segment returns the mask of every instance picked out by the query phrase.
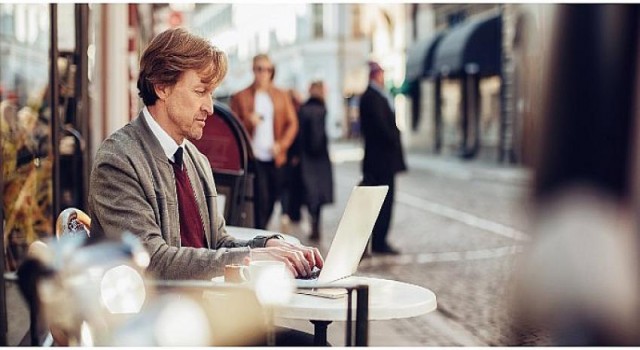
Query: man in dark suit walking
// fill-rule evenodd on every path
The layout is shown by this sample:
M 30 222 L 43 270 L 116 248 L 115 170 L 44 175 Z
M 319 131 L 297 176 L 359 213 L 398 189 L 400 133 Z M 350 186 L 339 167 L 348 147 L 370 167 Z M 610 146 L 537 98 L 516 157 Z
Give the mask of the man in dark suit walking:
M 384 70 L 375 62 L 369 62 L 369 85 L 360 100 L 361 131 L 364 138 L 364 157 L 362 165 L 363 175 L 362 185 L 372 186 L 377 185 L 388 185 L 389 189 L 372 233 L 372 249 L 374 253 L 389 254 L 398 254 L 398 251 L 389 245 L 386 239 L 391 220 L 394 195 L 395 174 L 406 170 L 403 152 L 400 139 L 400 132 L 396 126 L 394 109 L 391 97 L 384 89 Z

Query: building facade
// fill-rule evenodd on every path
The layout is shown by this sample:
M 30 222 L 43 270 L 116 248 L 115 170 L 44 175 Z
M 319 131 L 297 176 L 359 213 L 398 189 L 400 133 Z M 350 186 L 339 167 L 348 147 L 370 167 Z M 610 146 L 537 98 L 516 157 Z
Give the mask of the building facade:
M 542 74 L 535 74 L 543 71 L 552 21 L 554 5 L 510 4 L 409 4 L 406 9 L 407 24 L 405 31 L 407 39 L 407 52 L 428 50 L 421 55 L 435 54 L 434 58 L 428 57 L 417 63 L 431 62 L 434 68 L 417 76 L 409 74 L 405 83 L 415 83 L 417 93 L 409 93 L 408 113 L 415 127 L 411 134 L 409 146 L 413 149 L 469 156 L 464 144 L 478 142 L 478 152 L 471 152 L 471 157 L 478 156 L 498 161 L 531 163 L 534 135 L 539 127 L 532 109 L 540 103 Z M 463 56 L 473 51 L 473 40 L 486 48 L 493 45 L 499 46 L 499 70 L 480 75 L 477 83 L 466 81 L 467 71 L 477 69 L 467 57 L 447 58 L 454 61 L 458 59 L 467 63 L 462 74 L 450 74 L 438 60 L 438 53 L 442 59 L 457 39 L 456 45 L 467 48 Z M 479 34 L 493 15 L 500 35 L 483 36 Z M 442 48 L 442 41 L 447 41 L 448 47 Z M 412 63 L 412 58 L 408 56 L 408 68 Z M 435 40 L 442 37 L 447 40 Z

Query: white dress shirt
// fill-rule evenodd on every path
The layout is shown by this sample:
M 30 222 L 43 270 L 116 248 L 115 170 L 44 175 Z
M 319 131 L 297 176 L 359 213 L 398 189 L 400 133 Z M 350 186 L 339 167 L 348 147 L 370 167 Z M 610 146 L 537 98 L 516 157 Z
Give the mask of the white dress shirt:
M 152 132 L 156 138 L 158 140 L 168 159 L 174 162 L 174 155 L 178 148 L 184 146 L 184 139 L 182 144 L 178 145 L 176 141 L 162 128 L 152 116 L 149 111 L 147 107 L 145 106 L 142 111 L 144 117 Z
M 261 116 L 261 122 L 255 127 L 252 142 L 251 141 L 254 155 L 258 160 L 267 162 L 273 160 L 273 155 L 272 150 L 275 142 L 273 129 L 274 127 L 274 108 L 273 103 L 268 93 L 261 91 L 256 91 L 254 103 L 255 103 L 255 112 Z

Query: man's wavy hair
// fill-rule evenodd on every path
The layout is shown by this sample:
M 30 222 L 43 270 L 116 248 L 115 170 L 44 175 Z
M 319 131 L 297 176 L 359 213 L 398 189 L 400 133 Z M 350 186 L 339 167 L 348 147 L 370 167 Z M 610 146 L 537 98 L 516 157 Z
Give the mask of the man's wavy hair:
M 201 77 L 203 83 L 215 86 L 221 82 L 227 73 L 227 58 L 224 52 L 211 44 L 208 40 L 193 34 L 182 28 L 174 28 L 165 31 L 154 37 L 145 50 L 140 61 L 140 70 L 137 85 L 139 95 L 146 106 L 154 105 L 158 99 L 153 85 L 174 86 L 186 70 L 194 69 Z

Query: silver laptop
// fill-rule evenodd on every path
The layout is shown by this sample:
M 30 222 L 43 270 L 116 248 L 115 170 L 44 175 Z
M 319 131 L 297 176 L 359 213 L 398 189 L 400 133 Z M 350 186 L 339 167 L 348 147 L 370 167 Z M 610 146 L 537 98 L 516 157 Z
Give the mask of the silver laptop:
M 312 287 L 318 284 L 327 284 L 351 276 L 357 269 L 362 255 L 365 249 L 388 190 L 388 186 L 356 186 L 352 191 L 328 253 L 324 265 L 317 278 L 305 280 L 297 279 L 296 283 L 298 287 Z M 300 290 L 300 293 L 331 297 L 331 295 L 322 295 L 322 291 Z

